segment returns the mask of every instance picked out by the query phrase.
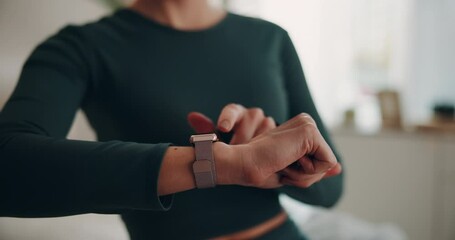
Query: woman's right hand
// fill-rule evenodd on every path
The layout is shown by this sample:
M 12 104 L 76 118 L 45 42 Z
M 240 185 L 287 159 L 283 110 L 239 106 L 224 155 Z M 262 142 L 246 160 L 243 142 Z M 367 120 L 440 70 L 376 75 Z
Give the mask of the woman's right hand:
M 275 188 L 280 186 L 284 183 L 294 185 L 301 187 L 308 187 L 324 177 L 333 174 L 330 172 L 337 172 L 341 171 L 340 167 L 333 152 L 320 133 L 313 119 L 307 114 L 302 113 L 289 120 L 280 126 L 255 137 L 251 141 L 246 144 L 236 145 L 229 145 L 219 142 L 214 144 L 214 152 L 217 166 L 218 178 L 219 184 L 236 184 L 264 188 Z M 289 177 L 287 167 L 297 161 L 301 165 L 304 170 L 304 174 L 297 174 Z M 284 175 L 280 174 L 283 170 Z
M 310 186 L 324 177 L 332 176 L 338 174 L 341 170 L 334 154 L 320 133 L 313 119 L 307 114 L 299 114 L 278 127 L 262 133 L 254 137 L 246 144 L 231 145 L 221 142 L 215 142 L 213 146 L 215 163 L 217 172 L 217 184 L 224 185 L 234 184 L 262 188 L 276 188 L 286 184 L 304 188 Z M 165 154 L 161 166 L 158 182 L 158 194 L 162 196 L 195 188 L 194 176 L 191 167 L 194 160 L 194 149 L 190 147 L 169 147 Z M 287 167 L 296 162 L 300 163 L 301 169 L 292 169 Z

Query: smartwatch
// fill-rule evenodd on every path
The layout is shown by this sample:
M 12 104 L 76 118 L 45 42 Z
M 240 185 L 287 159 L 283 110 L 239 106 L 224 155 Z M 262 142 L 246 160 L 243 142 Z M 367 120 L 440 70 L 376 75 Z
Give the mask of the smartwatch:
M 218 141 L 217 135 L 213 133 L 209 134 L 191 135 L 190 142 L 194 145 L 195 153 L 195 160 L 193 164 L 193 171 L 195 178 L 197 188 L 210 188 L 216 186 L 216 174 L 215 163 L 213 153 L 213 142 Z

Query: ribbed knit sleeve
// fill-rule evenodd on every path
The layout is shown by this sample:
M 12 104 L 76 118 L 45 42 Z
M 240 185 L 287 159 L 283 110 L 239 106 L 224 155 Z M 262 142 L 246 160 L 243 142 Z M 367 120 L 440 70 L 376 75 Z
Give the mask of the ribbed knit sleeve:
M 319 130 L 334 152 L 339 162 L 341 162 L 341 157 L 337 152 L 323 123 L 317 111 L 309 90 L 297 53 L 288 34 L 285 32 L 282 43 L 282 66 L 286 83 L 286 90 L 288 94 L 289 109 L 290 117 L 303 112 L 310 114 L 316 122 Z M 334 205 L 340 198 L 342 194 L 343 184 L 343 172 L 339 175 L 324 179 L 308 188 L 300 188 L 288 186 L 280 188 L 281 192 L 285 193 L 291 197 L 308 204 L 329 207 Z

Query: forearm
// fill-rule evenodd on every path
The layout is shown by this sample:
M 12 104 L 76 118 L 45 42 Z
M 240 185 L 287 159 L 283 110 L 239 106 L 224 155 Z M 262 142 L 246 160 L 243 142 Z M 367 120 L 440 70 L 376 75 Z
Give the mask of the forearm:
M 111 142 L 89 142 L 52 138 L 39 133 L 40 129 L 17 121 L 0 123 L 0 189 L 5 197 L 0 198 L 0 216 L 58 216 L 94 212 L 116 212 L 130 209 L 167 210 L 171 202 L 171 194 L 191 189 L 195 187 L 192 165 L 194 161 L 194 150 L 190 147 L 169 147 L 165 144 L 144 144 L 115 141 Z M 247 144 L 233 145 L 217 142 L 213 143 L 213 151 L 217 173 L 217 185 L 233 184 L 263 188 L 275 188 L 281 186 L 279 177 L 276 173 L 290 165 L 294 161 L 311 152 L 318 156 L 329 156 L 325 154 L 317 154 L 323 151 L 330 152 L 324 146 L 318 131 L 308 116 L 300 114 L 277 128 L 256 137 Z M 332 166 L 336 161 L 330 157 L 322 160 Z M 312 148 L 302 147 L 302 142 L 309 142 Z
M 194 188 L 195 186 L 194 178 L 192 174 L 192 163 L 194 160 L 194 151 L 192 147 L 176 147 L 172 146 L 167 149 L 164 155 L 159 175 L 158 182 L 158 194 L 161 196 L 171 194 L 178 192 L 189 190 Z
M 0 190 L 2 194 L 0 201 L 0 216 L 37 217 L 70 215 L 95 212 L 105 212 L 118 213 L 125 210 L 133 209 L 164 210 L 170 206 L 170 198 L 159 198 L 157 193 L 156 184 L 162 156 L 167 146 L 166 144 L 159 145 L 130 143 L 117 141 L 107 142 L 91 142 L 57 139 L 31 133 L 14 132 L 6 133 L 0 131 Z

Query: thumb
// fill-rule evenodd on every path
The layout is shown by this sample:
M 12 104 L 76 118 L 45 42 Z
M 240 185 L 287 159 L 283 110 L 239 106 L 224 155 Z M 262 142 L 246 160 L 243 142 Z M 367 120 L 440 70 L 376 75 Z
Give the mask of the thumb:
M 215 126 L 212 120 L 203 114 L 198 112 L 191 112 L 187 115 L 187 119 L 189 124 L 193 129 L 196 133 L 200 134 L 205 133 L 210 133 L 215 131 Z

